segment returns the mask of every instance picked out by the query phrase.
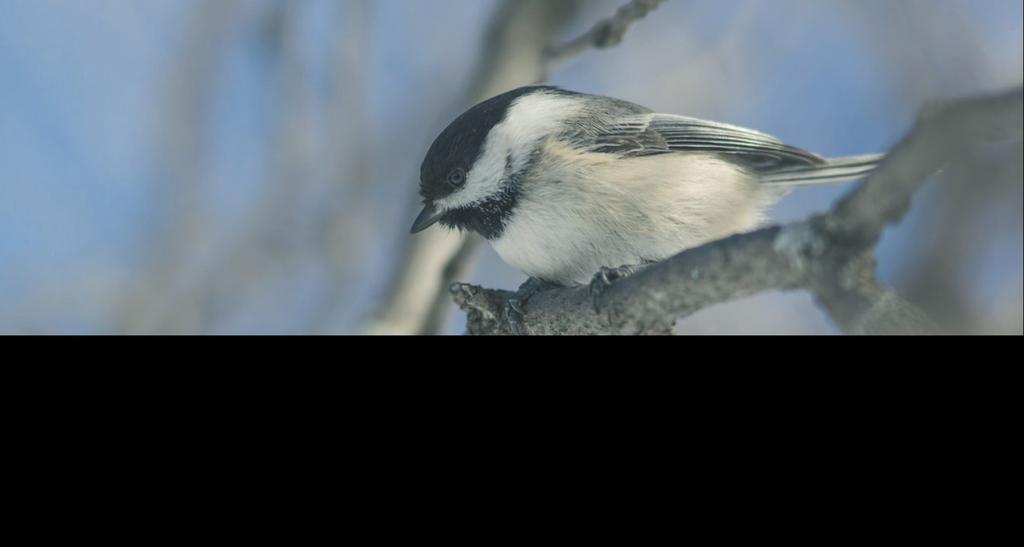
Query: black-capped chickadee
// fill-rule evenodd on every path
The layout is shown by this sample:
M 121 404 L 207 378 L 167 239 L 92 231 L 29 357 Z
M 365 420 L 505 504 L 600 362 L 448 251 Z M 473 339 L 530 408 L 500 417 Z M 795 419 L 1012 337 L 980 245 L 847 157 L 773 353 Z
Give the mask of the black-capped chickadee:
M 601 268 L 657 262 L 692 247 L 755 227 L 762 220 L 764 211 L 794 187 L 856 179 L 872 171 L 880 156 L 863 156 L 829 160 L 786 144 L 771 136 L 740 127 L 674 115 L 655 113 L 641 106 L 613 98 L 583 94 L 547 86 L 531 86 L 512 90 L 476 105 L 453 121 L 432 144 L 421 167 L 420 191 L 426 205 L 410 230 L 415 234 L 438 222 L 447 227 L 475 231 L 488 240 L 504 261 L 536 279 L 568 286 L 587 283 Z

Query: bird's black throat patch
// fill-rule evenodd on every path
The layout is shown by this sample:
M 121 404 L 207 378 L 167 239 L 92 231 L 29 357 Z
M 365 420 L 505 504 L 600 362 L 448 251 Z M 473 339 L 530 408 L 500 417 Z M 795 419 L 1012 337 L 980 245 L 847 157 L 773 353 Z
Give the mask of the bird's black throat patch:
M 500 238 L 517 204 L 520 191 L 517 184 L 508 184 L 501 192 L 488 197 L 483 201 L 472 205 L 453 209 L 446 212 L 440 219 L 441 224 L 450 228 L 473 231 L 479 234 L 486 239 L 493 240 Z

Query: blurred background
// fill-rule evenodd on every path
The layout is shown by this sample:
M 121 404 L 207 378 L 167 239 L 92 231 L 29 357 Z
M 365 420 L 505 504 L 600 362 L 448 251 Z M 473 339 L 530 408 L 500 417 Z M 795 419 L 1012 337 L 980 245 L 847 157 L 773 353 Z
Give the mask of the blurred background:
M 1015 0 L 670 0 L 630 29 L 621 45 L 587 52 L 554 66 L 543 64 L 543 47 L 572 39 L 615 11 L 626 0 L 0 0 L 0 333 L 462 333 L 464 318 L 438 290 L 442 271 L 456 253 L 455 277 L 489 287 L 515 289 L 525 278 L 487 249 L 438 230 L 409 237 L 417 196 L 419 165 L 430 143 L 455 115 L 479 99 L 543 78 L 573 90 L 616 96 L 660 111 L 708 118 L 755 128 L 826 156 L 885 152 L 911 129 L 919 109 L 944 100 L 1019 86 L 1022 80 L 1022 2 Z M 1022 333 L 1023 269 L 1021 143 L 979 147 L 920 192 L 907 219 L 887 233 L 879 251 L 879 277 L 957 333 Z M 679 322 L 680 333 L 830 334 L 838 332 L 806 293 L 768 293 L 711 308 Z M 772 210 L 773 221 L 794 220 L 828 208 L 848 186 L 794 192 Z

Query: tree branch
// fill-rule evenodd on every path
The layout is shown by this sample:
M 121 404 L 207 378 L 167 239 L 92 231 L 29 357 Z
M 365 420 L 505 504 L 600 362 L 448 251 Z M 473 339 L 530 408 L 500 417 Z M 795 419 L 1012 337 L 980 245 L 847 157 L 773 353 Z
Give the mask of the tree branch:
M 597 309 L 587 286 L 542 291 L 528 301 L 523 329 L 532 334 L 661 334 L 670 332 L 675 320 L 718 303 L 774 289 L 811 291 L 840 328 L 849 334 L 935 332 L 935 328 L 923 314 L 882 286 L 875 280 L 873 250 L 886 226 L 901 219 L 909 207 L 912 196 L 936 170 L 981 142 L 1022 138 L 1022 92 L 1020 88 L 996 96 L 967 99 L 936 108 L 921 116 L 915 129 L 893 149 L 869 179 L 842 199 L 831 211 L 802 221 L 736 235 L 686 251 L 613 284 L 597 301 Z M 451 288 L 456 303 L 468 314 L 468 329 L 471 334 L 506 334 L 510 332 L 501 310 L 511 293 L 455 283 Z
M 622 42 L 625 34 L 633 23 L 645 17 L 666 0 L 633 0 L 627 4 L 623 6 L 612 16 L 598 23 L 586 33 L 560 46 L 548 48 L 545 55 L 548 65 L 549 72 L 557 65 L 591 48 L 601 49 L 615 46 Z

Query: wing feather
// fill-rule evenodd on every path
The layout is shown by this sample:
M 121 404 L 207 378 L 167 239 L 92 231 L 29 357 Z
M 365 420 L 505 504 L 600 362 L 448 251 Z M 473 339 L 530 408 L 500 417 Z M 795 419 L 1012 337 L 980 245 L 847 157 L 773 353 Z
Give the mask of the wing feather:
M 626 156 L 641 156 L 677 152 L 694 152 L 699 151 L 725 154 L 755 170 L 773 170 L 790 167 L 822 165 L 827 161 L 812 153 L 785 144 L 776 138 L 760 132 L 736 126 L 681 116 L 662 114 L 643 114 L 616 124 L 600 128 L 591 137 L 588 148 L 596 152 L 616 154 Z

